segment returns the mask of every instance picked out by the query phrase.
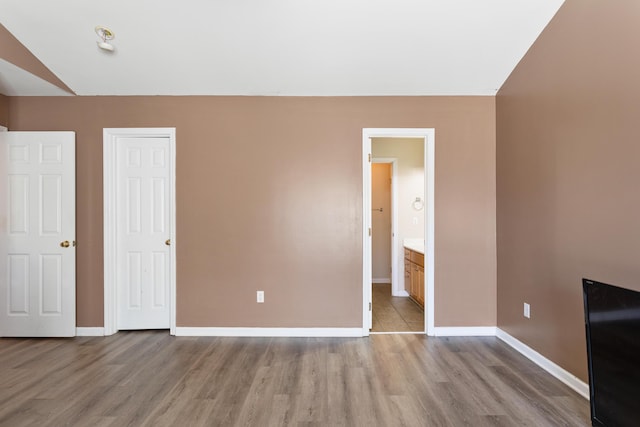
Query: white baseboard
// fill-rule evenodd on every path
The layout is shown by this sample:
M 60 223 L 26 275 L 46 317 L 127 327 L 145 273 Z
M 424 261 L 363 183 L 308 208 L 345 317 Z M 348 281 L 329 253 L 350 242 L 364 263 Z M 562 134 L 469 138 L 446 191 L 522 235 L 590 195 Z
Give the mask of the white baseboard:
M 496 336 L 549 373 L 555 377 L 582 396 L 588 400 L 590 396 L 589 389 L 589 385 L 563 368 L 556 364 L 528 346 L 507 333 L 500 328 L 496 328 Z
M 389 278 L 373 278 L 372 281 L 373 284 L 389 284 L 391 283 L 391 279 Z
M 363 337 L 363 328 L 279 328 L 257 327 L 176 327 L 176 336 L 218 336 L 241 337 Z
M 76 330 L 76 336 L 82 337 L 85 336 L 104 336 L 104 328 L 102 327 L 77 327 Z
M 411 296 L 409 294 L 406 290 L 401 290 L 395 293 L 392 293 L 392 296 L 403 297 L 407 297 Z
M 589 400 L 589 385 L 578 378 L 566 370 L 545 357 L 525 344 L 510 335 L 501 329 L 496 327 L 435 327 L 435 336 L 495 336 L 535 363 L 543 369 L 585 398 Z
M 434 336 L 496 336 L 496 327 L 434 327 Z

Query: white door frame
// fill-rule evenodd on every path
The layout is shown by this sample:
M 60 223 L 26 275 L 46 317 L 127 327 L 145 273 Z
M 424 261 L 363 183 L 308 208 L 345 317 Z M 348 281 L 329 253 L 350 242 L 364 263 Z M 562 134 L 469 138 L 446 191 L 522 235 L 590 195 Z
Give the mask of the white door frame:
M 369 328 L 371 316 L 370 306 L 371 296 L 372 252 L 370 231 L 371 223 L 371 138 L 422 138 L 424 142 L 425 192 L 425 284 L 425 330 L 427 335 L 431 336 L 435 335 L 434 314 L 435 309 L 434 296 L 434 250 L 435 212 L 434 208 L 435 152 L 435 129 L 431 128 L 363 128 L 363 149 L 362 154 L 363 176 L 363 203 L 362 207 L 363 223 L 363 285 L 363 336 L 370 336 Z
M 165 137 L 169 139 L 169 149 L 170 155 L 169 172 L 170 229 L 171 248 L 170 253 L 170 334 L 175 336 L 176 326 L 176 216 L 175 191 L 176 133 L 175 128 L 104 128 L 103 133 L 104 224 L 104 335 L 111 335 L 117 332 L 117 280 L 116 267 L 117 253 L 116 236 L 117 212 L 116 208 L 117 198 L 117 142 L 119 138 L 152 138 Z
M 391 268 L 392 268 L 390 280 L 391 280 L 391 288 L 392 296 L 409 296 L 400 287 L 400 282 L 397 247 L 398 249 L 397 231 L 398 227 L 397 198 L 397 158 L 378 158 L 372 157 L 372 163 L 391 164 L 392 171 L 391 194 L 391 231 L 392 235 L 391 242 Z

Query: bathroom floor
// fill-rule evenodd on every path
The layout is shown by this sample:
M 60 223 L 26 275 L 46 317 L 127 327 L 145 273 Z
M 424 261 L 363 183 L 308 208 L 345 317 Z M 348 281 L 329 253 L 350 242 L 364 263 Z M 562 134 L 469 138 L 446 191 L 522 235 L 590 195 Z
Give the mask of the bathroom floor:
M 371 332 L 419 332 L 424 331 L 424 311 L 412 300 L 408 297 L 395 297 L 391 296 L 391 284 L 377 284 L 372 284 L 372 309 L 373 315 Z

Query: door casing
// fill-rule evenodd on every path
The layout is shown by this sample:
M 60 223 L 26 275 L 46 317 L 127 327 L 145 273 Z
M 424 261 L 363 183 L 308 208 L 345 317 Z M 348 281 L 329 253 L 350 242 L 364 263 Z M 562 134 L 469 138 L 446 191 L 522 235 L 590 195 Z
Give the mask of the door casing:
M 115 273 L 117 264 L 117 246 L 116 237 L 117 215 L 116 205 L 117 201 L 117 143 L 120 138 L 129 138 L 164 137 L 169 139 L 169 172 L 170 236 L 171 243 L 170 260 L 170 290 L 169 295 L 170 303 L 170 334 L 175 336 L 176 324 L 176 227 L 175 179 L 176 135 L 175 128 L 104 128 L 103 134 L 104 235 L 104 335 L 111 335 L 117 332 L 117 277 Z
M 370 232 L 371 224 L 371 164 L 372 160 L 371 149 L 371 138 L 422 138 L 424 143 L 425 193 L 425 302 L 425 328 L 426 334 L 431 336 L 435 334 L 434 315 L 435 308 L 434 297 L 434 251 L 435 243 L 434 239 L 435 223 L 434 195 L 435 187 L 435 129 L 431 128 L 364 128 L 362 141 L 363 201 L 362 205 L 363 267 L 363 281 L 362 285 L 363 293 L 363 319 L 362 336 L 370 336 L 371 313 L 372 245 Z

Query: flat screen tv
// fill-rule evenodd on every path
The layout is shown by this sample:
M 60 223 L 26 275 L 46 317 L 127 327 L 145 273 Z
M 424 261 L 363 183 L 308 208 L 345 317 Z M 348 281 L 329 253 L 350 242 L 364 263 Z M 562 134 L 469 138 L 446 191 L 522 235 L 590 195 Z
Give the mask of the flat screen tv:
M 591 418 L 593 426 L 617 427 L 640 426 L 640 292 L 614 286 L 583 278 L 583 285 L 590 393 Z

